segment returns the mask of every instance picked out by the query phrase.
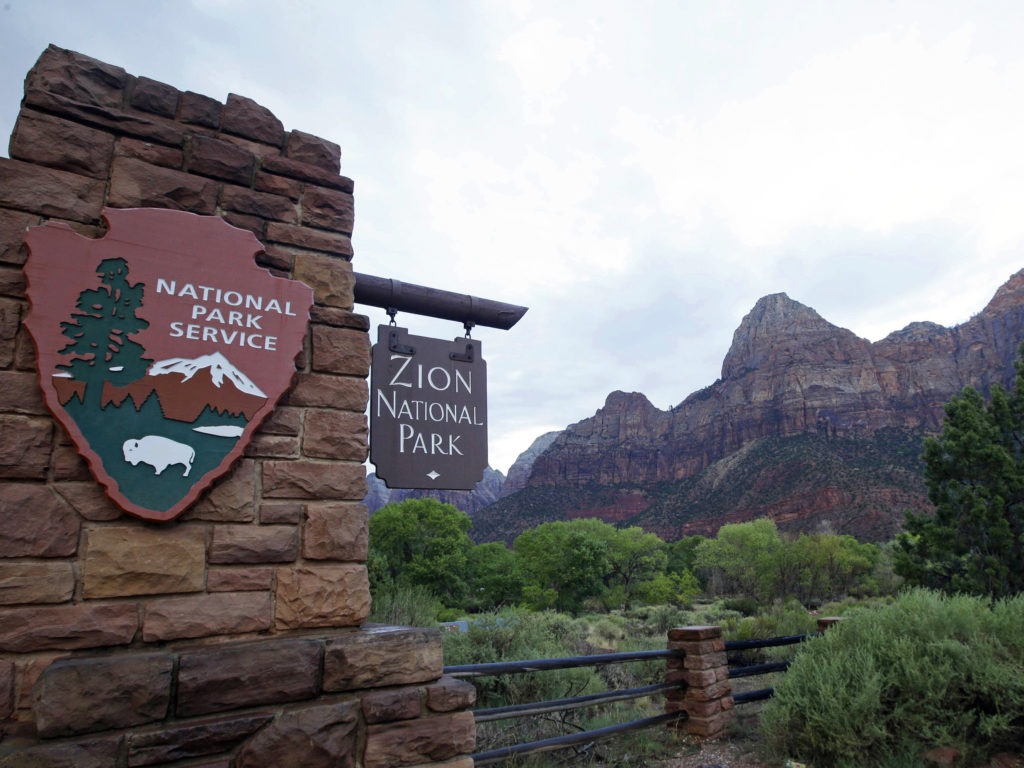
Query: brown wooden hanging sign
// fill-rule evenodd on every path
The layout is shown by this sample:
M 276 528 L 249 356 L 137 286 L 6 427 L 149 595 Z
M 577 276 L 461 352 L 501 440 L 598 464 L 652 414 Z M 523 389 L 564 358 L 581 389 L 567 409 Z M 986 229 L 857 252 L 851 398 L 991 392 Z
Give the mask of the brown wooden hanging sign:
M 168 521 L 187 509 L 243 452 L 255 431 L 293 380 L 295 356 L 301 351 L 313 298 L 311 289 L 301 282 L 275 277 L 255 264 L 253 256 L 264 249 L 252 233 L 234 227 L 219 218 L 163 209 L 106 209 L 107 234 L 98 240 L 80 236 L 66 224 L 53 222 L 31 228 L 25 239 L 30 253 L 25 266 L 30 310 L 25 322 L 37 347 L 39 379 L 47 406 L 66 429 L 109 496 L 125 511 L 149 521 Z
M 375 466 L 375 473 L 389 488 L 470 490 L 480 481 L 487 466 L 487 420 L 486 363 L 482 358 L 480 342 L 466 337 L 448 341 L 409 334 L 405 328 L 382 324 L 378 329 L 378 340 L 372 350 L 370 421 L 370 457 Z

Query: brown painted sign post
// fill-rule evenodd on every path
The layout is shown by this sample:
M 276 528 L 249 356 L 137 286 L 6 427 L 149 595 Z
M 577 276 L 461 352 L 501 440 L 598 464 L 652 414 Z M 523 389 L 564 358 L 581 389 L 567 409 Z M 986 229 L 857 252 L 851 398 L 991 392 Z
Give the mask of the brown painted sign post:
M 25 322 L 37 347 L 40 384 L 47 405 L 67 431 L 110 497 L 125 511 L 149 521 L 167 521 L 179 515 L 242 454 L 252 435 L 293 380 L 296 355 L 301 351 L 313 298 L 311 288 L 300 282 L 274 277 L 252 259 L 263 247 L 252 233 L 231 226 L 220 218 L 164 209 L 105 210 L 109 232 L 100 240 L 80 236 L 65 224 L 52 222 L 29 230 L 26 240 L 30 254 L 25 266 L 31 310 Z
M 486 365 L 482 357 L 480 341 L 459 337 L 452 342 L 409 334 L 405 328 L 381 324 L 372 354 L 370 413 L 370 457 L 378 477 L 391 488 L 470 490 L 481 480 L 487 461 Z

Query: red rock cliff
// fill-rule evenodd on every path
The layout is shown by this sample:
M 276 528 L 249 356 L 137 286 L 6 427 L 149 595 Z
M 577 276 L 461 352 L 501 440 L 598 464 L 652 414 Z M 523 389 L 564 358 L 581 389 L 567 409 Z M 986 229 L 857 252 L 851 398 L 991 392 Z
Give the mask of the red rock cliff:
M 636 489 L 642 489 L 649 507 L 656 503 L 652 487 L 697 478 L 725 459 L 737 463 L 740 450 L 759 441 L 812 435 L 851 440 L 875 441 L 882 430 L 900 430 L 914 434 L 939 430 L 945 403 L 967 385 L 986 392 L 993 383 L 1012 384 L 1016 356 L 1024 336 L 1024 269 L 1011 277 L 984 309 L 967 322 L 951 328 L 919 321 L 874 343 L 826 321 L 817 312 L 782 293 L 762 297 L 739 325 L 723 362 L 721 378 L 668 411 L 658 409 L 641 393 L 612 392 L 594 416 L 567 427 L 533 463 L 524 492 L 550 488 L 630 488 L 629 507 L 637 509 Z M 872 520 L 874 535 L 891 534 L 904 510 L 928 505 L 919 478 L 912 489 L 861 476 L 861 490 L 843 489 L 825 477 L 815 484 L 777 468 L 757 475 L 761 501 L 718 506 L 706 523 L 666 520 L 649 526 L 671 536 L 684 532 L 713 532 L 722 523 L 761 514 L 774 514 L 795 524 L 823 508 L 860 507 L 862 520 Z M 550 517 L 571 517 L 595 506 L 577 494 L 563 494 L 559 503 L 544 494 Z M 515 514 L 515 493 L 481 515 L 480 526 L 486 531 L 488 514 Z M 616 517 L 617 502 L 605 495 L 602 516 Z M 766 506 L 764 498 L 779 498 L 780 502 Z M 851 460 L 831 458 L 841 467 Z M 707 506 L 695 516 L 708 518 Z M 515 531 L 504 525 L 502 536 Z

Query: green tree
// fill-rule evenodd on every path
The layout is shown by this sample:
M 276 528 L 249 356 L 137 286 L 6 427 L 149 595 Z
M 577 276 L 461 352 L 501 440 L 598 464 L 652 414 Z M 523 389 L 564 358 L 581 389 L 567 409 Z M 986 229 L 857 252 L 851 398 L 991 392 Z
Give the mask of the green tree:
M 371 516 L 369 523 L 369 563 L 374 588 L 385 588 L 393 585 L 418 586 L 429 589 L 449 606 L 460 605 L 465 596 L 468 555 L 473 544 L 467 534 L 472 522 L 467 515 L 453 506 L 433 499 L 409 499 L 383 507 Z
M 650 605 L 675 605 L 682 606 L 689 605 L 701 591 L 701 585 L 695 576 L 688 570 L 684 570 L 680 573 L 661 573 L 648 580 L 638 583 L 637 592 L 641 600 Z
M 664 550 L 664 543 L 656 534 L 644 532 L 640 527 L 630 527 L 623 529 L 611 528 L 614 532 L 608 543 L 608 554 L 612 578 L 622 586 L 625 600 L 625 607 L 630 607 L 644 585 L 664 572 L 667 561 L 667 556 Z
M 974 388 L 966 388 L 945 406 L 946 416 L 941 434 L 924 442 L 925 477 L 929 498 L 935 507 L 934 515 L 907 513 L 904 532 L 898 540 L 896 569 L 911 584 L 935 588 L 950 593 L 961 592 L 999 597 L 1024 591 L 1024 356 L 1018 361 L 1015 385 L 1010 392 L 995 384 L 988 404 Z
M 143 347 L 128 337 L 148 327 L 149 323 L 135 314 L 142 304 L 144 285 L 128 283 L 128 266 L 123 258 L 104 259 L 96 268 L 101 287 L 81 291 L 70 320 L 61 323 L 62 335 L 69 340 L 59 353 L 72 356 L 69 362 L 58 367 L 71 373 L 72 378 L 86 383 L 84 403 L 97 408 L 101 408 L 103 383 L 108 381 L 116 385 L 127 384 L 143 376 L 151 360 L 145 358 Z
M 696 562 L 696 552 L 701 542 L 705 540 L 705 537 L 695 535 L 684 537 L 676 541 L 665 543 L 667 558 L 666 570 L 671 573 L 681 573 L 685 571 L 693 572 Z
M 790 550 L 798 571 L 796 587 L 776 597 L 795 595 L 804 604 L 832 600 L 850 594 L 871 575 L 879 561 L 880 549 L 871 543 L 860 543 L 850 535 L 818 534 L 801 534 L 796 540 L 785 544 L 785 548 Z
M 655 534 L 646 532 L 639 527 L 618 528 L 597 518 L 585 518 L 569 522 L 573 527 L 587 532 L 604 543 L 606 561 L 608 569 L 602 578 L 609 594 L 614 593 L 616 607 L 629 607 L 638 596 L 641 585 L 665 571 L 667 559 L 664 542 Z
M 577 520 L 544 523 L 519 535 L 513 544 L 525 579 L 524 597 L 531 606 L 538 609 L 552 608 L 569 613 L 579 610 L 588 598 L 600 597 L 605 588 L 604 578 L 609 571 L 606 543 L 587 526 Z
M 467 594 L 464 607 L 473 611 L 488 611 L 515 605 L 522 599 L 523 582 L 516 553 L 501 542 L 490 542 L 473 546 L 468 553 L 468 578 Z
M 706 539 L 699 544 L 696 551 L 696 567 L 707 573 L 709 586 L 718 593 L 739 595 L 760 600 L 769 600 L 776 592 L 778 561 L 783 545 L 774 521 L 763 518 L 749 522 L 725 525 L 720 528 L 715 539 Z

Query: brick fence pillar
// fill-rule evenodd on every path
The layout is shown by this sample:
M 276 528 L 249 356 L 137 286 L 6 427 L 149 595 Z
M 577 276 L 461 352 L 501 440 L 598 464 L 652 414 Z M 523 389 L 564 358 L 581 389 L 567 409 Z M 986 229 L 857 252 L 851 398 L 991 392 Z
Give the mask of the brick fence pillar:
M 828 629 L 842 621 L 842 617 L 819 617 L 817 620 L 817 629 L 819 633 L 823 633 Z
M 686 711 L 688 718 L 679 726 L 687 733 L 702 739 L 721 738 L 732 718 L 733 700 L 728 675 L 728 663 L 721 626 L 691 626 L 671 629 L 668 634 L 668 649 L 682 651 L 683 657 L 669 660 L 668 682 L 680 684 L 680 689 L 667 693 L 666 712 Z

